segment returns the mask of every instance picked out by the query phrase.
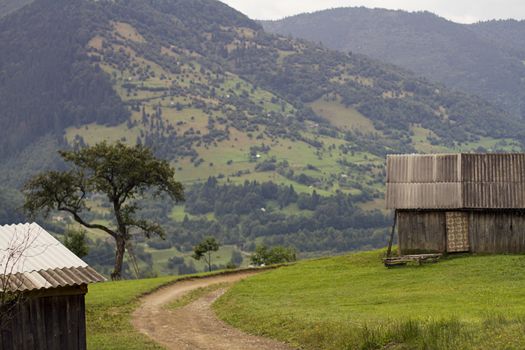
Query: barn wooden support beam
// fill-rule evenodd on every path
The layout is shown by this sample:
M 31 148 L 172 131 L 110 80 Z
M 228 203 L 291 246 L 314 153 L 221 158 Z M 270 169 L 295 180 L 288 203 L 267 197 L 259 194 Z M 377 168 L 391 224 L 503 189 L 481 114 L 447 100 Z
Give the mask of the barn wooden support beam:
M 395 231 L 396 226 L 397 222 L 397 210 L 394 210 L 394 220 L 391 231 L 388 247 L 387 252 L 387 258 L 391 258 L 391 254 L 393 242 Z

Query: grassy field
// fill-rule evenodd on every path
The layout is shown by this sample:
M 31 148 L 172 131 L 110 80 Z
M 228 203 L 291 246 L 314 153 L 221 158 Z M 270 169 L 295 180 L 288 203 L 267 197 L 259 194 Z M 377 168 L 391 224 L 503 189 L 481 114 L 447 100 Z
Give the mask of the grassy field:
M 141 334 L 137 333 L 133 328 L 130 322 L 130 316 L 133 311 L 138 305 L 138 297 L 148 292 L 165 284 L 175 281 L 178 277 L 170 276 L 160 278 L 128 281 L 111 282 L 96 284 L 89 287 L 89 292 L 86 297 L 87 340 L 89 349 L 163 349 L 154 343 Z
M 238 283 L 223 297 L 214 306 L 220 317 L 235 326 L 252 333 L 270 336 L 307 349 L 521 349 L 525 343 L 525 256 L 478 256 L 449 258 L 433 265 L 386 269 L 381 263 L 379 250 L 332 258 L 300 262 L 296 265 L 265 273 Z
M 143 335 L 135 331 L 130 322 L 131 315 L 139 303 L 139 297 L 164 285 L 174 282 L 183 277 L 177 276 L 166 276 L 161 278 L 109 282 L 91 285 L 86 298 L 87 337 L 88 349 L 134 350 L 151 349 L 163 349 Z M 191 276 L 204 276 L 209 274 L 197 274 Z M 210 274 L 222 273 L 218 271 Z M 189 296 L 194 298 L 194 293 Z
M 309 105 L 316 113 L 331 122 L 331 124 L 342 129 L 350 130 L 353 129 L 358 129 L 364 132 L 377 132 L 372 121 L 361 114 L 354 108 L 348 108 L 338 101 L 327 101 L 323 99 L 320 99 Z
M 165 249 L 153 249 L 146 246 L 145 251 L 151 254 L 153 259 L 155 268 L 154 271 L 160 274 L 169 274 L 170 270 L 166 266 L 170 257 L 184 257 L 186 265 L 192 263 L 197 270 L 198 271 L 207 271 L 207 264 L 202 260 L 198 261 L 192 258 L 192 252 L 182 253 L 175 248 Z M 225 266 L 230 262 L 233 251 L 239 251 L 237 247 L 230 245 L 222 245 L 219 250 L 212 255 L 212 264 Z M 244 259 L 241 266 L 245 267 L 249 265 L 249 255 L 243 254 Z
M 228 283 L 217 283 L 219 284 L 214 284 L 207 287 L 202 287 L 191 291 L 179 298 L 169 304 L 168 307 L 172 309 L 176 309 L 181 308 L 188 305 L 193 302 L 219 289 L 226 288 L 230 287 L 232 285 Z

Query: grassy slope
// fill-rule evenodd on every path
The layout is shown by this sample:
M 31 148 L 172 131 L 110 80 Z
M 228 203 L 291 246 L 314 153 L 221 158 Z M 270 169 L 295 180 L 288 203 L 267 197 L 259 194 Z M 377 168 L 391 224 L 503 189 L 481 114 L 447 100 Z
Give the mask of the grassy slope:
M 256 163 L 249 161 L 250 146 L 260 146 L 262 142 L 271 146 L 272 150 L 266 155 L 262 155 L 261 161 L 274 156 L 278 161 L 287 160 L 295 171 L 302 172 L 308 164 L 316 166 L 326 174 L 339 174 L 348 171 L 336 162 L 339 158 L 345 158 L 351 162 L 362 164 L 374 163 L 378 165 L 383 162 L 369 153 L 358 153 L 352 157 L 343 157 L 339 151 L 328 152 L 325 148 L 318 156 L 315 148 L 303 142 L 280 138 L 274 140 L 249 137 L 248 132 L 231 129 L 231 140 L 225 140 L 212 147 L 195 147 L 204 163 L 196 168 L 188 158 L 180 160 L 175 164 L 178 180 L 187 185 L 205 180 L 210 176 L 221 174 L 230 177 L 231 182 L 242 183 L 246 180 L 271 181 L 285 185 L 293 184 L 299 192 L 312 192 L 312 189 L 285 178 L 274 172 L 258 173 L 254 171 Z M 174 108 L 175 101 L 186 104 L 192 101 L 190 97 L 163 98 L 164 92 L 147 92 L 141 91 L 128 95 L 122 85 L 130 82 L 131 72 L 120 72 L 113 67 L 103 64 L 102 68 L 110 75 L 114 77 L 116 91 L 124 101 L 149 98 L 143 103 L 148 113 L 153 113 L 159 103 L 163 109 L 163 119 L 173 125 L 178 133 L 183 133 L 191 128 L 203 134 L 207 134 L 208 117 L 202 110 L 185 106 L 180 111 Z M 110 142 L 123 141 L 134 144 L 139 136 L 142 125 L 133 126 L 129 129 L 126 123 L 111 127 L 94 124 L 84 125 L 80 127 L 71 127 L 66 130 L 66 139 L 72 144 L 76 135 L 81 136 L 85 142 L 91 145 L 105 140 Z M 129 51 L 134 63 L 143 67 L 150 66 L 156 77 L 147 77 L 140 82 L 146 87 L 167 86 L 168 82 L 175 82 L 181 86 L 191 85 L 188 81 L 209 83 L 207 76 L 199 70 L 200 66 L 196 61 L 182 67 L 191 79 L 184 79 L 141 57 L 131 50 Z M 239 96 L 243 90 L 249 92 L 249 98 L 260 102 L 266 113 L 280 111 L 280 105 L 271 101 L 275 96 L 268 91 L 258 88 L 234 74 L 229 73 L 224 76 L 225 81 L 216 94 L 223 95 L 233 92 Z M 345 143 L 343 139 L 316 135 L 313 129 L 303 134 L 310 139 L 317 139 L 327 145 L 339 145 Z M 369 120 L 355 112 L 355 120 L 370 126 Z M 333 117 L 345 119 L 344 111 L 336 104 L 336 111 L 341 113 Z M 132 121 L 141 121 L 141 112 L 133 112 Z M 284 113 L 292 113 L 292 106 L 286 103 Z M 326 188 L 326 195 L 333 193 L 339 187 Z M 241 170 L 251 172 L 241 176 L 234 175 Z M 210 99 L 212 105 L 220 102 Z M 158 79 L 162 75 L 168 78 L 164 80 Z M 322 174 L 309 174 L 319 178 Z M 351 192 L 353 189 L 341 189 Z
M 191 277 L 199 277 L 224 273 L 224 271 L 214 271 L 216 272 L 182 276 L 167 276 L 150 279 L 132 280 L 94 284 L 89 287 L 89 292 L 86 297 L 87 340 L 89 349 L 109 349 L 113 350 L 120 349 L 132 350 L 153 349 L 163 349 L 145 336 L 135 331 L 130 322 L 131 315 L 138 305 L 138 297 L 151 292 L 164 285 L 172 283 L 180 279 Z
M 162 349 L 134 330 L 130 322 L 131 313 L 138 305 L 138 297 L 162 285 L 175 281 L 178 277 L 170 276 L 160 278 L 128 281 L 110 282 L 92 285 L 89 289 L 86 299 L 86 308 L 88 348 L 92 349 Z
M 187 185 L 205 180 L 210 176 L 224 175 L 224 182 L 227 178 L 234 183 L 242 183 L 247 180 L 270 181 L 285 185 L 293 184 L 298 192 L 310 192 L 314 189 L 272 172 L 255 172 L 256 163 L 249 161 L 250 146 L 259 146 L 263 143 L 271 147 L 269 154 L 261 154 L 260 162 L 274 156 L 278 161 L 287 160 L 296 174 L 305 173 L 324 183 L 315 189 L 322 195 L 329 195 L 338 190 L 358 195 L 362 185 L 367 190 L 384 190 L 383 186 L 367 173 L 343 166 L 337 162 L 341 159 L 353 164 L 374 166 L 378 169 L 382 169 L 384 161 L 368 152 L 360 152 L 344 154 L 337 148 L 341 145 L 348 145 L 341 132 L 336 137 L 318 136 L 316 123 L 307 123 L 308 127 L 301 133 L 305 138 L 321 141 L 325 145 L 319 150 L 299 140 L 293 140 L 279 137 L 258 139 L 257 135 L 264 131 L 264 125 L 256 132 L 230 128 L 230 140 L 224 140 L 208 146 L 202 145 L 195 148 L 203 162 L 200 166 L 195 166 L 188 157 L 178 160 L 174 165 L 177 169 L 177 179 Z M 138 78 L 136 70 L 127 68 L 123 70 L 109 63 L 100 63 L 101 68 L 112 77 L 115 89 L 124 102 L 141 101 L 147 113 L 153 114 L 157 107 L 162 105 L 162 117 L 165 123 L 173 125 L 179 136 L 191 129 L 204 135 L 208 133 L 208 116 L 204 110 L 191 104 L 197 100 L 203 101 L 210 106 L 220 105 L 233 109 L 238 108 L 222 98 L 229 95 L 241 96 L 246 93 L 246 99 L 258 103 L 263 109 L 263 113 L 281 112 L 285 115 L 294 113 L 294 108 L 271 92 L 255 86 L 241 77 L 231 72 L 221 73 L 222 82 L 212 98 L 195 87 L 199 84 L 212 85 L 215 73 L 206 69 L 193 57 L 184 57 L 165 48 L 161 50 L 161 54 L 182 60 L 179 74 L 174 73 L 136 52 L 131 44 L 146 40 L 128 23 L 115 23 L 112 32 L 103 35 L 126 40 L 129 44 L 110 44 L 117 51 L 127 52 L 131 65 L 141 68 L 147 74 Z M 386 142 L 390 137 L 376 130 L 372 121 L 352 108 L 345 107 L 338 98 L 325 97 L 310 104 L 313 110 L 341 131 L 358 130 L 365 134 L 372 134 Z M 105 140 L 110 142 L 119 140 L 134 144 L 138 138 L 144 141 L 142 133 L 145 127 L 141 124 L 142 112 L 132 111 L 132 120 L 139 124 L 128 127 L 127 123 L 111 127 L 93 124 L 66 129 L 66 139 L 73 144 L 76 135 L 81 136 L 87 144 L 93 144 Z M 420 152 L 448 152 L 475 149 L 482 146 L 490 150 L 512 150 L 519 149 L 514 142 L 507 140 L 504 145 L 495 139 L 485 139 L 475 143 L 469 143 L 453 149 L 442 146 L 432 146 L 427 136 L 437 136 L 419 126 L 413 125 L 412 145 Z M 138 87 L 149 88 L 168 87 L 172 85 L 190 89 L 191 93 L 165 97 L 166 91 L 146 91 Z M 96 35 L 88 45 L 94 58 L 102 58 L 105 54 L 101 49 L 104 42 L 109 45 L 109 41 Z M 342 83 L 348 80 L 355 80 L 365 86 L 373 85 L 374 81 L 364 77 L 343 75 L 339 78 Z M 304 170 L 307 165 L 313 165 L 321 171 L 310 174 Z M 352 181 L 341 186 L 338 181 L 343 173 Z M 367 209 L 382 208 L 373 202 L 364 205 Z M 253 34 L 249 31 L 243 34 L 248 41 Z M 222 112 L 212 111 L 214 117 L 223 116 Z M 129 84 L 137 87 L 128 91 Z M 217 125 L 217 129 L 223 129 L 224 125 Z M 338 147 L 332 150 L 327 147 L 332 146 Z
M 197 271 L 207 271 L 207 264 L 202 260 L 198 261 L 192 258 L 192 252 L 184 253 L 177 250 L 176 248 L 164 249 L 163 250 L 146 247 L 145 251 L 152 254 L 152 257 L 155 264 L 155 271 L 161 274 L 171 273 L 168 269 L 165 269 L 169 258 L 176 257 L 184 257 L 186 264 L 193 263 Z M 226 265 L 230 262 L 233 251 L 237 250 L 236 246 L 225 245 L 220 247 L 219 251 L 218 251 L 212 255 L 212 264 L 219 265 Z M 248 266 L 249 260 L 248 256 L 245 256 L 241 267 L 245 267 Z
M 521 256 L 478 256 L 447 259 L 435 265 L 389 269 L 382 267 L 379 250 L 365 253 L 303 262 L 293 266 L 265 273 L 235 285 L 215 306 L 220 317 L 237 327 L 253 333 L 268 335 L 308 349 L 329 349 L 382 348 L 389 343 L 388 349 L 443 349 L 462 348 L 469 349 L 520 348 L 525 341 L 525 336 L 522 331 L 525 324 L 525 298 L 523 291 L 525 284 L 525 258 Z

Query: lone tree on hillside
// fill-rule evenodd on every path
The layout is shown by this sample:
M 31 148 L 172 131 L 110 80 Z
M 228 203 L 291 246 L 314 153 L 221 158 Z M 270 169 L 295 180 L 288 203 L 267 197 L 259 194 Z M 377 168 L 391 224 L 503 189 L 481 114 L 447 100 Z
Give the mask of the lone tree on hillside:
M 201 242 L 196 246 L 194 248 L 194 253 L 192 257 L 197 260 L 204 259 L 204 260 L 208 267 L 208 271 L 212 271 L 212 252 L 215 252 L 219 250 L 220 245 L 214 237 L 207 237 Z
M 148 238 L 154 234 L 164 237 L 164 231 L 159 224 L 137 217 L 136 212 L 139 208 L 138 199 L 152 188 L 154 198 L 166 193 L 175 201 L 184 201 L 183 185 L 174 180 L 174 170 L 167 161 L 157 159 L 148 148 L 138 145 L 133 147 L 118 143 L 110 145 L 104 142 L 93 146 L 74 151 L 59 151 L 62 158 L 73 166 L 68 171 L 49 171 L 37 175 L 27 182 L 24 188 L 25 200 L 24 208 L 31 216 L 41 212 L 46 216 L 53 210 L 63 211 L 71 214 L 75 221 L 87 228 L 102 230 L 114 238 L 116 246 L 114 269 L 110 277 L 114 280 L 120 279 L 124 255 L 127 243 L 131 237 L 130 230 L 134 228 L 142 232 Z M 86 205 L 86 197 L 97 193 L 107 198 L 114 215 L 115 223 L 114 227 L 87 222 L 81 215 L 89 210 Z

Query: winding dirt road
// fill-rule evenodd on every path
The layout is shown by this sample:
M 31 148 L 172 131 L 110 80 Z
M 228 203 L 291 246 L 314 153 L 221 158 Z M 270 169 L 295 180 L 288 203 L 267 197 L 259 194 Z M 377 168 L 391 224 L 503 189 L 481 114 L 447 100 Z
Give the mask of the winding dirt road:
M 248 271 L 235 274 L 223 275 L 183 281 L 164 287 L 153 293 L 142 298 L 141 306 L 134 312 L 132 321 L 135 328 L 168 349 L 187 350 L 291 350 L 291 348 L 281 343 L 265 338 L 249 335 L 226 324 L 217 318 L 211 309 L 211 304 L 224 293 L 226 289 L 219 289 L 179 309 L 171 310 L 167 308 L 167 304 L 193 290 L 219 283 L 231 283 L 239 281 L 258 272 L 259 271 Z

